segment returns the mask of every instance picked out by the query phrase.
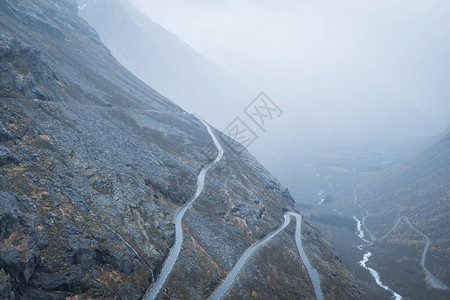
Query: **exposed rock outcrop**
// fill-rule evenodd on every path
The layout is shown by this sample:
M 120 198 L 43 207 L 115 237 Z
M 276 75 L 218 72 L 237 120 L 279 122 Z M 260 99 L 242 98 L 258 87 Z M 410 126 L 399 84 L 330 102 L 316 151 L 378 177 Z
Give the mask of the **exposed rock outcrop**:
M 78 17 L 74 1 L 59 0 L 0 1 L 0 142 L 0 297 L 12 299 L 64 299 L 68 297 L 138 299 L 152 283 L 152 273 L 158 275 L 174 241 L 173 214 L 195 193 L 195 182 L 200 168 L 211 160 L 205 152 L 212 140 L 200 121 L 141 82 L 119 64 L 85 21 Z M 281 225 L 284 211 L 292 210 L 292 199 L 286 189 L 240 146 L 219 132 L 215 132 L 225 150 L 226 158 L 209 171 L 204 191 L 185 219 L 192 258 L 182 254 L 167 285 L 174 298 L 207 298 L 247 246 Z M 350 277 L 342 272 L 343 283 L 335 286 L 351 297 L 358 295 Z M 199 272 L 187 274 L 192 268 Z M 323 240 L 311 240 L 320 244 Z M 284 267 L 277 265 L 279 271 Z

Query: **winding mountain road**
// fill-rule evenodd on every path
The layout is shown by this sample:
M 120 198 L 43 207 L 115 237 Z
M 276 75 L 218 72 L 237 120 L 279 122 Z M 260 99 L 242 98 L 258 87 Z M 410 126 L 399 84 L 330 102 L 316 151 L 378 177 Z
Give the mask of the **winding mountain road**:
M 431 241 L 429 237 L 412 225 L 407 216 L 400 216 L 392 228 L 384 235 L 379 239 L 379 241 L 384 239 L 388 237 L 396 228 L 399 224 L 403 220 L 415 231 L 421 235 L 426 239 L 426 243 L 423 250 L 421 258 L 421 265 L 426 275 L 426 279 L 432 288 L 436 288 L 444 290 L 448 290 L 449 288 L 436 277 L 426 268 L 425 263 L 427 253 L 430 245 L 431 245 Z
M 151 289 L 143 299 L 148 300 L 152 300 L 156 298 L 165 284 L 167 279 L 171 272 L 180 253 L 183 241 L 183 237 L 182 220 L 185 213 L 199 196 L 203 190 L 205 177 L 209 169 L 222 159 L 224 151 L 209 125 L 200 118 L 201 117 L 196 116 L 203 124 L 206 128 L 212 139 L 218 151 L 218 154 L 215 160 L 201 169 L 197 179 L 197 189 L 195 195 L 191 199 L 191 200 L 178 210 L 174 219 L 175 225 L 175 232 L 176 238 L 174 246 L 173 246 L 161 272 Z
M 176 239 L 174 244 L 159 276 L 143 299 L 148 300 L 156 299 L 166 282 L 177 260 L 182 247 L 183 239 L 182 219 L 187 210 L 191 207 L 194 202 L 199 196 L 203 190 L 205 177 L 208 170 L 222 159 L 224 151 L 209 125 L 200 118 L 196 116 L 203 124 L 206 128 L 218 150 L 218 154 L 215 160 L 201 169 L 197 179 L 197 189 L 195 194 L 190 201 L 178 210 L 174 218 Z M 247 261 L 257 249 L 268 242 L 286 227 L 290 222 L 291 216 L 295 217 L 297 222 L 295 235 L 296 239 L 296 245 L 300 256 L 304 263 L 314 288 L 315 293 L 318 300 L 324 300 L 320 284 L 320 279 L 318 273 L 311 265 L 304 251 L 301 240 L 301 236 L 302 216 L 293 212 L 287 212 L 284 216 L 285 220 L 281 227 L 272 233 L 248 248 L 241 257 L 223 283 L 209 299 L 221 299 L 227 292 L 232 285 L 235 279 Z
M 311 279 L 317 299 L 323 300 L 323 295 L 320 286 L 320 280 L 317 272 L 311 265 L 304 251 L 301 241 L 301 236 L 302 216 L 296 213 L 288 212 L 284 215 L 285 221 L 278 229 L 259 241 L 251 245 L 244 253 L 235 265 L 223 283 L 210 298 L 210 300 L 218 300 L 224 297 L 232 285 L 234 281 L 248 260 L 256 250 L 268 242 L 290 224 L 290 216 L 295 217 L 297 222 L 295 235 L 297 248 L 300 256 L 303 261 Z
M 429 237 L 412 225 L 407 216 L 402 216 L 398 218 L 391 229 L 378 239 L 372 234 L 365 224 L 365 220 L 369 213 L 367 209 L 363 208 L 358 201 L 358 197 L 355 188 L 354 193 L 355 197 L 354 202 L 361 209 L 365 211 L 365 215 L 362 219 L 362 222 L 354 216 L 354 218 L 357 223 L 357 234 L 359 238 L 365 242 L 365 244 L 356 246 L 358 249 L 363 250 L 363 247 L 370 246 L 375 242 L 384 240 L 392 233 L 403 220 L 415 231 L 421 235 L 427 240 L 421 257 L 421 266 L 425 273 L 427 282 L 429 283 L 431 287 L 444 290 L 450 289 L 436 277 L 426 268 L 425 263 L 426 257 L 431 241 Z M 380 278 L 380 274 L 375 270 L 367 266 L 367 263 L 372 254 L 369 250 L 363 255 L 363 259 L 359 263 L 362 267 L 369 271 L 371 275 L 379 286 L 392 293 L 394 299 L 399 300 L 403 297 L 397 293 L 388 286 L 383 283 Z M 371 241 L 366 240 L 364 237 L 364 233 L 361 227 L 365 228 L 371 239 Z

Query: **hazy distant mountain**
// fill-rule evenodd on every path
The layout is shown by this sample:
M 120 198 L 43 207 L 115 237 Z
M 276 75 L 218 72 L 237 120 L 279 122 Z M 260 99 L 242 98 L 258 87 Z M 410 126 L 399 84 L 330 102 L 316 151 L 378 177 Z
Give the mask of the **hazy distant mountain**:
M 213 135 L 224 148 L 224 158 L 209 170 L 200 196 L 183 218 L 184 242 L 182 251 L 166 284 L 165 297 L 188 299 L 206 299 L 219 285 L 245 250 L 252 244 L 271 233 L 283 223 L 285 211 L 293 211 L 293 200 L 286 189 L 247 152 L 216 129 L 210 128 L 138 79 L 116 61 L 87 22 L 78 16 L 77 3 L 72 0 L 1 0 L 0 8 L 0 299 L 140 299 L 153 282 L 153 276 L 158 277 L 175 239 L 174 215 L 196 192 L 198 174 L 217 154 L 217 148 L 210 148 Z M 242 274 L 237 280 L 233 292 L 241 295 L 246 288 L 277 298 L 314 298 L 314 290 L 304 264 L 295 248 L 294 236 L 295 224 L 291 225 L 252 259 L 252 271 Z M 306 254 L 319 274 L 323 292 L 327 298 L 356 299 L 361 295 L 354 278 L 343 267 L 336 253 L 307 222 L 303 222 L 302 239 Z M 110 5 L 114 1 L 105 1 L 105 10 Z M 241 282 L 252 282 L 251 287 Z
M 360 202 L 369 212 L 366 222 L 367 226 L 378 239 L 389 231 L 399 217 L 406 216 L 417 229 L 430 238 L 431 244 L 426 257 L 426 267 L 440 280 L 449 287 L 450 285 L 450 132 L 442 140 L 429 149 L 402 163 L 365 177 L 358 185 L 358 190 Z M 420 266 L 420 258 L 426 241 L 424 236 L 413 230 L 405 222 L 401 222 L 389 238 L 374 245 L 380 248 L 375 251 L 375 261 L 379 266 L 386 281 L 392 283 L 392 287 L 403 296 L 436 299 L 448 299 L 450 291 L 443 292 L 438 289 L 428 289 L 425 280 L 426 275 Z
M 450 248 L 450 132 L 438 138 L 432 138 L 434 145 L 430 142 L 428 149 L 408 159 L 378 171 L 352 171 L 334 168 L 326 172 L 326 168 L 318 169 L 317 180 L 311 182 L 304 178 L 297 179 L 304 189 L 320 191 L 318 196 L 311 193 L 309 199 L 323 199 L 328 193 L 333 195 L 333 203 L 313 206 L 306 204 L 299 204 L 304 210 L 310 212 L 309 221 L 321 231 L 329 242 L 338 250 L 346 267 L 361 280 L 364 289 L 368 292 L 371 299 L 388 299 L 393 295 L 377 284 L 370 272 L 359 265 L 367 251 L 372 254 L 366 265 L 378 272 L 381 282 L 406 299 L 449 299 L 450 289 L 444 289 L 450 286 L 449 278 Z M 364 235 L 362 240 L 354 217 L 358 218 Z M 429 237 L 429 246 L 425 256 L 423 256 Z M 429 280 L 435 284 L 433 288 Z M 422 260 L 427 271 L 423 268 Z
M 256 95 L 246 94 L 240 86 L 223 70 L 208 59 L 195 51 L 173 34 L 154 22 L 139 11 L 128 0 L 78 0 L 80 9 L 79 14 L 90 23 L 99 34 L 101 39 L 120 63 L 142 80 L 179 105 L 183 106 L 188 112 L 200 114 L 215 125 L 222 129 L 234 118 L 237 112 L 245 107 Z

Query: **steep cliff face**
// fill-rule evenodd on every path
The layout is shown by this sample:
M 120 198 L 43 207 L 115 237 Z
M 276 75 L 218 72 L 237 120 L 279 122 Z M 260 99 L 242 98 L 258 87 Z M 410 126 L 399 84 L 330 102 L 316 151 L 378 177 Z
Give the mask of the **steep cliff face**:
M 211 161 L 217 150 L 211 147 L 211 138 L 201 122 L 141 82 L 117 62 L 85 21 L 78 17 L 76 2 L 68 0 L 0 1 L 0 241 L 0 297 L 7 299 L 61 299 L 72 297 L 136 299 L 142 296 L 158 274 L 174 242 L 174 216 L 179 207 L 188 201 L 195 191 L 196 178 L 201 167 Z M 168 292 L 179 298 L 206 298 L 218 285 L 247 247 L 282 224 L 284 211 L 293 209 L 292 199 L 281 184 L 272 176 L 243 148 L 215 130 L 217 136 L 225 151 L 224 159 L 208 173 L 204 191 L 184 220 L 185 247 L 167 284 Z M 308 230 L 305 247 L 325 284 L 325 293 L 353 298 L 359 297 L 354 281 L 342 267 L 336 255 L 313 228 L 306 226 Z M 287 261 L 280 259 L 273 262 L 270 272 L 283 273 L 287 262 L 295 262 L 302 271 L 302 263 L 292 250 Z M 282 296 L 281 279 L 275 276 L 270 287 Z M 312 297 L 310 282 L 303 283 L 300 287 L 306 297 Z M 301 271 L 292 275 L 299 283 L 305 275 Z M 327 274 L 331 268 L 336 275 Z

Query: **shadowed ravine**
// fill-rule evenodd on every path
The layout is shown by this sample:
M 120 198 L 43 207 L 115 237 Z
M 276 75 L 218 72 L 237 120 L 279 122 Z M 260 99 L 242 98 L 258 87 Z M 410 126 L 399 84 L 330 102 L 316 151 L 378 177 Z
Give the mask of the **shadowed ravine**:
M 216 137 L 207 123 L 203 121 L 200 117 L 196 116 L 205 126 L 215 145 L 218 150 L 218 154 L 215 160 L 201 169 L 197 179 L 197 189 L 195 194 L 187 204 L 178 210 L 175 217 L 175 229 L 176 239 L 175 244 L 171 250 L 169 255 L 159 276 L 154 284 L 148 293 L 144 298 L 146 300 L 155 299 L 160 292 L 173 268 L 181 250 L 183 239 L 182 220 L 184 215 L 201 193 L 203 190 L 205 177 L 208 170 L 218 162 L 220 161 L 223 155 L 223 150 Z
M 133 251 L 133 252 L 140 261 L 146 265 L 151 274 L 151 282 L 153 283 L 155 279 L 154 277 L 154 273 L 152 269 L 145 259 L 139 254 L 137 250 L 136 250 L 124 239 L 122 235 L 110 227 L 109 225 L 105 224 L 106 229 L 107 228 L 119 237 L 119 238 L 129 249 Z
M 225 296 L 232 285 L 235 279 L 253 253 L 259 248 L 268 242 L 290 224 L 290 216 L 296 217 L 296 229 L 295 236 L 297 248 L 300 256 L 306 268 L 313 285 L 317 299 L 322 300 L 324 299 L 320 286 L 320 280 L 317 272 L 311 265 L 304 251 L 301 241 L 301 236 L 302 216 L 296 213 L 289 212 L 284 215 L 285 221 L 278 229 L 261 240 L 250 246 L 244 253 L 235 265 L 223 283 L 210 298 L 212 300 L 218 300 Z

